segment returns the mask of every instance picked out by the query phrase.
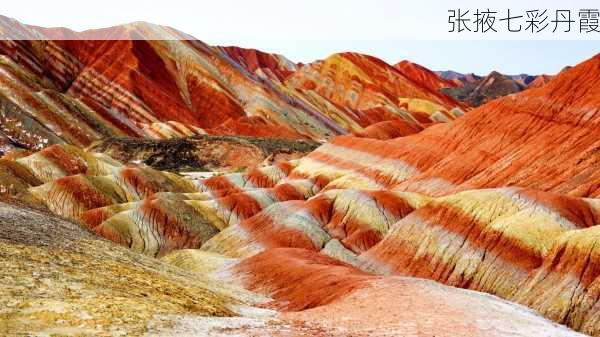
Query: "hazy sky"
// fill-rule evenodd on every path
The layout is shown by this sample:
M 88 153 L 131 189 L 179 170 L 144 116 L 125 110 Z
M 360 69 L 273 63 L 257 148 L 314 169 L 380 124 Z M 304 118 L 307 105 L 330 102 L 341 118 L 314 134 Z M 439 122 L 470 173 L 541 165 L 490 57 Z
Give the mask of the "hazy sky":
M 105 27 L 135 21 L 142 21 L 171 26 L 211 44 L 236 45 L 280 53 L 297 62 L 310 62 L 340 51 L 355 51 L 373 55 L 393 64 L 405 58 L 435 70 L 446 69 L 483 74 L 495 69 L 505 73 L 555 73 L 567 65 L 575 64 L 600 52 L 600 34 L 552 34 L 548 31 L 541 35 L 500 33 L 479 35 L 453 34 L 448 32 L 448 9 L 474 9 L 490 7 L 500 12 L 509 9 L 514 12 L 536 9 L 571 9 L 575 13 L 582 8 L 600 8 L 598 1 L 580 0 L 566 2 L 557 0 L 507 0 L 501 1 L 461 0 L 448 1 L 440 0 L 250 0 L 171 0 L 167 1 L 149 0 L 104 0 L 100 1 L 46 0 L 21 0 L 17 1 L 3 1 L 0 14 L 12 17 L 24 23 L 48 27 L 62 26 L 76 30 Z

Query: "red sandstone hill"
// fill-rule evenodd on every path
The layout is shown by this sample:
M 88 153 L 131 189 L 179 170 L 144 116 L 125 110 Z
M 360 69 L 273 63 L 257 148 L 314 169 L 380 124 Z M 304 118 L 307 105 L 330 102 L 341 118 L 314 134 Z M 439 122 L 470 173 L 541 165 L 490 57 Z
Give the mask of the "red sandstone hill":
M 232 257 L 245 258 L 235 269 L 247 287 L 272 296 L 278 304 L 293 309 L 317 306 L 322 315 L 329 315 L 328 306 L 343 308 L 346 317 L 359 317 L 369 310 L 369 304 L 355 311 L 338 303 L 359 294 L 373 302 L 381 299 L 364 283 L 370 278 L 362 273 L 377 274 L 383 281 L 393 275 L 415 276 L 458 287 L 485 292 L 529 306 L 549 318 L 591 335 L 599 336 L 597 286 L 600 281 L 597 227 L 600 223 L 600 153 L 597 148 L 600 141 L 600 54 L 559 75 L 541 88 L 534 88 L 490 102 L 449 123 L 435 125 L 416 134 L 384 141 L 366 137 L 340 136 L 300 160 L 282 182 L 312 181 L 317 194 L 305 201 L 298 200 L 277 202 L 238 223 L 231 225 L 203 245 L 202 249 Z M 239 191 L 239 177 L 217 177 L 204 182 L 211 189 Z M 355 268 L 324 260 L 319 255 L 300 257 L 298 251 L 284 251 L 291 247 L 332 256 Z M 264 180 L 259 173 L 247 173 L 242 180 L 256 184 Z M 325 291 L 327 284 L 337 285 Z
M 540 75 L 536 77 L 535 78 L 535 79 L 528 84 L 528 88 L 538 88 L 543 86 L 550 82 L 550 80 L 555 76 L 549 75 Z
M 266 53 L 255 49 L 249 49 L 232 46 L 217 47 L 236 62 L 241 65 L 249 71 L 256 74 L 280 81 L 284 81 L 286 79 L 298 69 L 298 65 L 280 55 Z
M 3 133 L 15 142 L 36 149 L 52 144 L 66 143 L 86 147 L 94 141 L 111 136 L 159 138 L 183 137 L 198 134 L 231 134 L 288 138 L 328 139 L 336 135 L 357 132 L 374 123 L 397 119 L 424 125 L 451 120 L 462 114 L 452 109 L 461 105 L 449 97 L 432 88 L 419 77 L 411 78 L 374 57 L 355 54 L 339 54 L 309 65 L 296 65 L 282 56 L 236 47 L 212 47 L 172 28 L 140 22 L 119 26 L 81 32 L 76 32 L 63 28 L 46 28 L 24 25 L 5 17 L 0 17 L 0 36 L 21 36 L 22 40 L 0 40 L 0 77 Z M 345 88 L 333 93 L 332 85 Z
M 430 85 L 422 81 L 423 77 L 411 78 L 404 74 L 399 70 L 377 58 L 356 53 L 347 52 L 332 55 L 325 59 L 308 64 L 303 66 L 285 82 L 299 89 L 305 94 L 317 94 L 320 101 L 324 99 L 337 107 L 351 109 L 356 118 L 353 122 L 365 127 L 375 122 L 393 119 L 399 117 L 409 122 L 420 124 L 435 121 L 448 121 L 463 113 L 457 112 L 455 108 L 461 106 L 454 99 L 436 90 L 430 90 Z
M 406 77 L 417 81 L 432 91 L 438 91 L 443 88 L 449 88 L 459 86 L 456 82 L 442 77 L 430 70 L 420 65 L 411 62 L 407 60 L 404 60 L 393 66 L 397 69 Z
M 453 121 L 431 126 L 417 133 L 414 125 L 398 123 L 403 129 L 403 138 L 387 131 L 388 122 L 369 126 L 364 134 L 338 136 L 302 158 L 254 168 L 247 171 L 204 178 L 189 178 L 139 165 L 123 165 L 105 155 L 83 151 L 72 146 L 52 146 L 33 154 L 0 160 L 0 192 L 43 205 L 56 214 L 81 222 L 92 232 L 143 254 L 157 257 L 202 276 L 218 274 L 220 284 L 230 282 L 270 298 L 260 305 L 288 313 L 282 315 L 312 322 L 321 318 L 356 332 L 365 323 L 370 329 L 361 335 L 385 333 L 367 319 L 377 315 L 389 330 L 398 317 L 419 319 L 405 311 L 428 307 L 420 300 L 427 295 L 427 304 L 440 302 L 443 313 L 425 311 L 441 322 L 453 321 L 450 326 L 434 324 L 428 328 L 432 335 L 454 336 L 456 326 L 468 333 L 510 336 L 519 333 L 526 335 L 577 336 L 574 332 L 538 321 L 520 320 L 526 311 L 515 303 L 525 305 L 549 319 L 594 336 L 600 336 L 599 310 L 600 254 L 598 250 L 600 217 L 600 133 L 600 54 L 560 74 L 544 86 L 494 100 Z M 487 327 L 471 310 L 494 312 L 489 317 L 505 317 Z M 474 323 L 465 327 L 456 322 L 466 314 L 473 315 Z M 431 280 L 401 279 L 397 276 L 411 276 Z M 341 310 L 349 322 L 338 319 Z M 538 330 L 538 323 L 551 330 Z
M 21 199 L 63 218 L 0 204 L 0 262 L 8 274 L 0 301 L 7 309 L 0 324 L 26 334 L 36 331 L 103 332 L 118 325 L 120 333 L 145 331 L 162 319 L 164 328 L 182 329 L 177 334 L 211 335 L 194 329 L 210 328 L 245 335 L 274 331 L 275 336 L 418 335 L 453 336 L 581 336 L 549 320 L 593 336 L 600 336 L 600 199 L 600 54 L 557 75 L 545 85 L 493 100 L 454 120 L 449 98 L 373 57 L 345 52 L 302 67 L 283 80 L 261 74 L 279 68 L 264 55 L 231 49 L 228 54 L 193 40 L 104 42 L 36 41 L 5 42 L 10 57 L 0 58 L 1 143 L 12 148 L 32 139 L 46 148 L 34 153 L 23 152 L 0 159 L 0 197 Z M 134 140 L 96 146 L 97 151 L 116 152 L 133 163 L 122 164 L 105 154 L 89 152 L 71 145 L 44 146 L 65 141 L 76 144 L 139 128 L 139 137 L 178 135 L 209 130 L 248 131 L 240 124 L 265 126 L 254 130 L 266 133 L 283 125 L 303 136 L 318 137 L 323 130 L 352 131 L 351 135 L 336 136 L 302 158 L 251 166 L 248 170 L 205 178 L 162 171 L 135 162 L 142 160 L 169 170 L 204 159 L 189 142 L 151 141 L 142 149 Z M 253 139 L 240 157 L 240 146 L 214 145 L 215 137 L 205 137 L 202 147 L 235 166 L 296 146 Z M 205 105 L 243 109 L 238 119 L 224 113 L 201 119 L 192 109 Z M 163 103 L 152 95 L 163 95 L 181 110 L 153 112 Z M 156 117 L 181 114 L 211 128 Z M 311 129 L 299 116 L 308 111 L 319 112 Z M 140 26 L 155 33 L 177 34 L 167 28 Z M 130 250 L 93 239 L 93 233 Z M 143 118 L 158 120 L 143 129 Z M 265 314 L 278 314 L 273 320 L 260 318 Z M 125 51 L 112 50 L 111 42 Z M 129 143 L 141 152 L 129 151 Z

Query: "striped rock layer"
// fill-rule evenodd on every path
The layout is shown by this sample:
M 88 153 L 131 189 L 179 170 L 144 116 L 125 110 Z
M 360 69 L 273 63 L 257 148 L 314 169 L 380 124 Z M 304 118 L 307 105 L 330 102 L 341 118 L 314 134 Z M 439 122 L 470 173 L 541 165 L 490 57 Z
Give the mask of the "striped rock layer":
M 433 91 L 436 91 L 443 88 L 449 88 L 456 87 L 459 85 L 451 80 L 450 80 L 437 75 L 437 74 L 428 69 L 407 60 L 404 60 L 394 65 L 394 67 L 400 71 L 404 76 L 413 79 L 417 79 L 424 86 L 428 88 Z
M 2 287 L 0 291 L 0 334 L 4 336 L 43 335 L 62 335 L 101 336 L 116 335 L 139 336 L 150 334 L 164 335 L 166 327 L 174 325 L 184 317 L 194 315 L 213 317 L 228 317 L 240 315 L 240 308 L 261 299 L 250 292 L 216 283 L 205 276 L 201 276 L 134 252 L 124 247 L 117 246 L 89 232 L 78 225 L 47 213 L 0 202 L 0 266 L 2 270 Z
M 421 85 L 420 78 L 411 79 L 385 63 L 372 57 L 356 54 L 337 54 L 317 63 L 304 66 L 295 64 L 281 56 L 235 47 L 212 47 L 171 28 L 139 23 L 79 33 L 61 29 L 48 29 L 23 25 L 5 17 L 0 17 L 0 36 L 18 37 L 24 39 L 3 39 L 0 44 L 0 131 L 17 146 L 39 149 L 48 145 L 66 143 L 82 147 L 109 136 L 164 138 L 183 137 L 201 134 L 226 134 L 291 138 L 328 139 L 338 135 L 361 130 L 371 124 L 392 119 L 400 119 L 420 125 L 451 120 L 459 114 L 457 102 L 427 85 Z M 319 83 L 319 87 L 312 88 L 310 83 Z
M 29 180 L 30 187 L 20 192 L 32 200 L 41 202 L 55 213 L 78 221 L 93 232 L 142 254 L 160 257 L 182 268 L 201 274 L 226 273 L 226 279 L 274 299 L 267 306 L 284 311 L 302 311 L 332 305 L 358 293 L 374 291 L 373 282 L 384 282 L 391 292 L 400 285 L 390 275 L 416 276 L 459 287 L 490 293 L 531 307 L 550 318 L 597 336 L 593 303 L 597 300 L 593 291 L 598 273 L 595 267 L 595 227 L 600 221 L 600 203 L 596 199 L 572 197 L 556 193 L 518 187 L 469 190 L 438 197 L 396 190 L 351 188 L 329 189 L 323 178 L 300 176 L 301 160 L 196 181 L 145 167 L 124 166 L 102 157 L 67 146 L 53 146 L 33 155 L 10 161 L 16 168 L 13 179 Z M 51 161 L 61 152 L 61 161 Z M 46 166 L 35 165 L 45 160 Z
M 545 317 L 592 336 L 600 336 L 598 279 L 600 275 L 598 246 L 600 214 L 600 54 L 558 75 L 546 85 L 488 103 L 449 123 L 438 124 L 400 137 L 348 135 L 337 137 L 300 159 L 206 179 L 186 178 L 140 165 L 123 165 L 105 157 L 66 145 L 56 145 L 28 156 L 9 158 L 1 162 L 7 169 L 0 179 L 4 194 L 20 195 L 25 200 L 42 203 L 51 211 L 74 220 L 99 235 L 139 252 L 200 274 L 239 284 L 272 299 L 263 305 L 287 312 L 284 316 L 313 322 L 316 318 L 335 324 L 343 311 L 350 322 L 366 326 L 378 317 L 392 328 L 398 313 L 422 307 L 435 318 L 442 311 L 453 323 L 458 317 L 472 319 L 472 325 L 451 324 L 465 335 L 575 336 L 572 331 L 547 326 L 543 329 L 531 322 L 533 313 L 499 298 L 529 307 Z M 393 104 L 389 97 L 368 94 L 371 77 L 365 70 L 348 67 L 348 59 L 363 65 L 377 61 L 348 53 L 312 66 L 303 76 L 294 73 L 283 82 L 298 81 L 307 85 L 303 91 L 317 102 L 325 96 L 334 108 L 346 98 L 354 102 L 358 111 L 372 102 Z M 342 81 L 349 77 L 353 85 L 363 85 L 364 93 L 355 97 L 356 89 L 328 92 L 327 81 L 310 84 L 311 77 Z M 406 83 L 391 70 L 387 73 L 390 93 L 404 88 Z M 486 317 L 467 313 L 484 308 L 499 314 Z M 440 323 L 438 335 L 451 336 L 452 331 Z M 432 301 L 418 302 L 410 290 Z M 398 303 L 412 303 L 412 307 L 400 308 Z M 430 281 L 417 281 L 404 277 L 419 277 Z M 441 284 L 469 290 L 451 290 Z
M 479 294 L 410 279 L 393 279 L 370 283 L 369 275 L 331 258 L 303 250 L 281 254 L 283 270 L 293 266 L 291 258 L 297 258 L 305 272 L 300 281 L 312 280 L 320 283 L 322 292 L 331 295 L 316 302 L 305 302 L 307 307 L 320 306 L 316 308 L 272 317 L 273 311 L 258 308 L 265 298 L 215 279 L 209 275 L 219 269 L 234 265 L 239 261 L 194 249 L 180 250 L 160 260 L 146 257 L 97 237 L 76 224 L 38 210 L 18 208 L 11 204 L 0 203 L 0 264 L 2 271 L 0 334 L 8 336 L 39 334 L 80 335 L 186 335 L 209 336 L 219 335 L 322 336 L 346 336 L 350 333 L 373 336 L 387 335 L 390 331 L 411 335 L 424 332 L 445 337 L 456 336 L 457 332 L 467 335 L 508 336 L 523 332 L 530 336 L 553 336 L 568 337 L 583 336 L 551 323 L 519 306 Z M 381 304 L 372 299 L 401 298 L 404 294 L 415 294 L 386 309 L 389 313 L 420 313 L 415 317 L 402 316 L 400 320 L 373 316 L 382 312 Z M 374 310 L 368 314 L 349 310 L 353 307 L 365 307 L 364 298 Z M 346 323 L 334 321 L 341 311 L 351 315 Z M 327 281 L 350 275 L 337 285 Z M 278 283 L 280 274 L 273 273 L 273 280 Z M 340 299 L 330 305 L 324 303 L 335 298 Z M 301 291 L 305 285 L 299 283 L 297 289 Z M 436 303 L 434 311 L 429 309 L 432 303 Z

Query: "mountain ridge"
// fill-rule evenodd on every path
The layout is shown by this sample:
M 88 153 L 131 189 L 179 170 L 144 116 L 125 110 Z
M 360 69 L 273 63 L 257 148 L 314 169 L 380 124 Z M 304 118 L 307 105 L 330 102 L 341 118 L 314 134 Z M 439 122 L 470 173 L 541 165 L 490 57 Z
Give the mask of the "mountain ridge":
M 57 28 L 48 29 L 24 25 L 4 17 L 0 22 L 0 35 L 7 32 L 38 40 L 3 40 L 0 50 L 5 71 L 11 75 L 6 78 L 4 96 L 8 103 L 29 119 L 15 122 L 30 128 L 25 132 L 13 129 L 4 132 L 12 139 L 31 148 L 64 142 L 84 146 L 104 136 L 154 138 L 188 137 L 198 134 L 230 134 L 246 136 L 266 136 L 281 138 L 325 140 L 337 135 L 360 132 L 371 124 L 400 119 L 423 128 L 429 125 L 452 120 L 462 115 L 469 107 L 440 91 L 440 87 L 451 84 L 424 67 L 411 63 L 410 70 L 396 68 L 372 56 L 353 53 L 337 53 L 309 64 L 295 64 L 283 56 L 246 48 L 210 46 L 171 28 L 142 22 L 96 30 L 80 32 Z M 76 37 L 128 38 L 123 40 L 68 40 Z M 355 75 L 345 76 L 343 71 L 349 71 Z M 327 72 L 318 74 L 323 66 Z
M 445 85 L 461 85 L 443 80 L 427 69 L 406 61 L 395 67 L 374 57 L 355 53 L 340 53 L 305 65 L 294 65 L 275 55 L 248 49 L 209 46 L 199 41 L 41 41 L 0 41 L 0 126 L 0 144 L 30 144 L 30 150 L 15 150 L 0 158 L 0 200 L 0 232 L 0 266 L 9 275 L 0 290 L 0 334 L 60 333 L 213 335 L 342 336 L 434 335 L 441 337 L 469 336 L 600 337 L 600 138 L 600 54 L 529 87 L 489 101 L 488 96 L 524 84 L 496 72 L 470 85 L 484 104 L 463 110 L 455 99 L 438 91 Z M 204 132 L 260 133 L 260 137 L 197 135 Z M 319 141 L 278 140 L 263 136 L 277 134 Z

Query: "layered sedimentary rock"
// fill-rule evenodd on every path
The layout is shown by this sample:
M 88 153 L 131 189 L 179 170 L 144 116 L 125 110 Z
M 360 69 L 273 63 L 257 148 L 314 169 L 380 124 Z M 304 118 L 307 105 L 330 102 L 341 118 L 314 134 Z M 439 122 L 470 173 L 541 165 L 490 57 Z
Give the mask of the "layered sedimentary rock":
M 282 249 L 301 249 L 333 256 L 368 273 L 415 276 L 432 279 L 445 284 L 487 292 L 531 307 L 550 318 L 592 335 L 598 335 L 595 287 L 595 228 L 600 222 L 597 198 L 599 194 L 598 109 L 598 85 L 600 57 L 596 56 L 560 75 L 542 88 L 528 90 L 516 96 L 503 98 L 475 110 L 455 122 L 431 127 L 417 134 L 386 141 L 365 138 L 339 137 L 295 163 L 287 179 L 312 180 L 319 191 L 312 199 L 271 205 L 263 211 L 220 232 L 204 245 L 202 249 L 236 258 L 247 258 L 240 265 L 242 278 L 247 285 L 271 295 L 295 293 L 300 290 L 280 291 L 287 283 L 276 285 L 279 280 L 267 275 L 248 280 L 251 262 L 260 270 L 266 270 L 265 262 L 259 258 Z M 577 99 L 570 98 L 574 84 L 578 89 Z M 282 257 L 272 258 L 272 267 L 276 267 Z M 290 298 L 283 298 L 281 303 L 289 303 Z M 376 194 L 389 195 L 383 199 Z
M 355 110 L 356 122 L 364 126 L 372 123 L 394 118 L 400 118 L 417 123 L 428 122 L 435 120 L 435 114 L 440 114 L 452 119 L 451 109 L 460 105 L 455 100 L 435 90 L 431 91 L 429 83 L 421 83 L 421 78 L 411 79 L 397 69 L 374 57 L 353 53 L 340 53 L 331 56 L 324 60 L 315 62 L 302 67 L 286 81 L 291 85 L 305 91 L 311 91 L 339 106 L 345 107 Z
M 158 192 L 165 191 L 184 193 L 195 192 L 196 188 L 192 183 L 177 176 L 166 172 L 156 171 L 146 167 L 121 167 L 114 174 L 103 176 L 85 175 L 81 174 L 60 178 L 36 187 L 29 188 L 29 192 L 36 198 L 40 200 L 53 211 L 61 215 L 69 217 L 78 217 L 82 212 L 94 208 L 107 206 L 116 203 L 121 203 L 135 201 L 151 196 Z
M 281 55 L 267 53 L 254 49 L 248 49 L 232 46 L 225 47 L 217 47 L 236 62 L 241 65 L 249 71 L 260 76 L 282 82 L 295 72 L 299 66 Z
M 42 184 L 42 181 L 35 176 L 31 171 L 19 164 L 13 161 L 4 159 L 0 159 L 0 193 L 3 197 L 10 196 L 16 196 L 25 191 L 30 187 Z
M 383 240 L 361 257 L 367 264 L 383 273 L 397 273 L 433 279 L 451 285 L 495 294 L 504 298 L 510 298 L 531 273 L 542 264 L 560 235 L 572 230 L 597 224 L 599 210 L 585 200 L 568 198 L 539 192 L 500 189 L 468 191 L 436 199 L 396 223 Z
M 393 66 L 397 69 L 406 77 L 417 81 L 432 91 L 438 91 L 443 88 L 450 88 L 455 87 L 459 85 L 451 80 L 440 76 L 434 72 L 422 66 L 407 60 L 403 60 Z
M 600 192 L 597 178 L 598 174 L 597 128 L 599 121 L 596 106 L 598 100 L 597 85 L 597 70 L 600 60 L 597 56 L 564 73 L 542 88 L 528 90 L 517 96 L 501 98 L 477 109 L 452 123 L 435 125 L 417 134 L 388 141 L 349 137 L 339 137 L 321 147 L 302 160 L 296 171 L 311 176 L 319 176 L 327 180 L 328 188 L 355 186 L 375 188 L 384 187 L 441 195 L 469 189 L 508 186 L 519 186 L 583 197 L 597 197 Z M 574 99 L 571 89 L 575 84 L 580 94 Z
M 600 55 L 559 74 L 544 86 L 494 100 L 462 116 L 447 96 L 418 85 L 399 70 L 370 57 L 347 52 L 303 67 L 288 76 L 277 72 L 283 65 L 264 55 L 230 48 L 222 61 L 215 55 L 224 51 L 188 41 L 149 43 L 154 51 L 172 47 L 187 66 L 189 78 L 199 79 L 191 69 L 213 69 L 205 55 L 214 55 L 224 72 L 235 59 L 256 59 L 233 67 L 226 80 L 210 88 L 228 91 L 223 97 L 236 97 L 246 89 L 228 87 L 234 78 L 288 94 L 277 99 L 304 112 L 314 108 L 353 135 L 338 136 L 299 159 L 277 161 L 238 172 L 205 177 L 157 170 L 136 161 L 153 158 L 137 157 L 119 144 L 99 144 L 96 150 L 120 152 L 126 163 L 63 143 L 71 141 L 50 138 L 42 151 L 11 155 L 0 161 L 2 194 L 41 205 L 100 236 L 133 250 L 131 259 L 147 260 L 150 255 L 174 266 L 175 273 L 195 274 L 206 286 L 194 294 L 202 315 L 233 315 L 237 304 L 256 304 L 282 312 L 275 320 L 254 318 L 249 325 L 217 326 L 233 333 L 250 334 L 258 329 L 276 335 L 389 335 L 389 330 L 406 334 L 511 336 L 575 336 L 579 334 L 552 324 L 518 304 L 527 306 L 549 319 L 590 335 L 599 336 L 597 227 L 600 223 L 600 109 Z M 181 289 L 162 284 L 144 301 L 135 293 L 133 305 L 146 304 L 139 319 L 148 321 L 147 312 L 187 314 L 180 306 Z M 19 246 L 24 228 L 9 238 L 8 250 L 20 252 L 17 259 L 8 257 L 9 267 L 50 254 L 43 250 L 28 257 L 31 248 Z M 206 320 L 195 317 L 178 322 L 174 328 L 181 334 L 207 334 Z M 161 135 L 190 124 L 158 120 L 152 131 Z M 150 115 L 142 110 L 160 102 L 149 101 L 126 113 L 127 119 Z M 125 79 L 114 73 L 124 88 L 138 88 L 151 79 Z M 137 24 L 131 29 L 176 34 L 169 29 Z M 178 294 L 166 304 L 172 311 L 157 305 L 163 291 Z M 212 282 L 234 285 L 205 296 L 202 290 L 214 287 Z M 280 144 L 254 142 L 265 153 L 274 153 Z M 33 262 L 22 279 L 39 280 L 33 273 L 39 263 Z M 145 47 L 127 40 L 121 48 L 139 51 Z M 104 245 L 99 256 L 106 257 L 107 246 L 121 253 L 124 248 Z M 10 281 L 10 291 L 19 291 L 18 281 Z M 325 136 L 307 126 L 312 138 Z M 80 245 L 95 253 L 86 238 Z M 59 81 L 56 75 L 47 75 L 43 81 Z M 6 321 L 23 310 L 8 311 Z M 148 276 L 128 271 L 143 281 Z M 47 269 L 64 270 L 64 264 Z M 87 104 L 100 97 L 87 97 Z M 269 68 L 272 76 L 261 76 Z M 133 309 L 116 313 L 124 316 Z M 103 285 L 112 279 L 101 278 Z
M 205 277 L 196 275 L 135 253 L 123 247 L 119 247 L 88 232 L 77 225 L 46 213 L 0 202 L 0 259 L 2 287 L 0 291 L 0 335 L 11 336 L 36 334 L 41 335 L 142 335 L 149 332 L 161 334 L 168 333 L 169 327 L 191 315 L 226 317 L 241 315 L 236 310 L 261 299 L 257 296 L 241 289 L 219 284 Z
M 91 116 L 92 121 L 120 133 L 112 135 L 167 137 L 201 133 L 203 129 L 213 129 L 228 121 L 255 116 L 264 118 L 273 124 L 288 128 L 290 138 L 307 137 L 322 138 L 333 131 L 328 121 L 309 108 L 291 105 L 290 99 L 279 90 L 264 83 L 218 49 L 205 45 L 199 41 L 181 40 L 186 37 L 171 29 L 147 24 L 136 24 L 112 29 L 126 31 L 133 40 L 106 41 L 96 40 L 50 40 L 56 36 L 53 32 L 22 26 L 26 33 L 46 36 L 47 41 L 21 41 L 5 40 L 2 45 L 2 53 L 18 74 L 8 78 L 11 82 L 5 84 L 11 101 L 21 103 L 35 99 L 36 106 L 28 106 L 29 114 L 35 119 L 51 114 L 45 111 L 58 105 L 55 98 L 37 97 L 40 90 L 49 90 L 77 100 L 68 102 L 66 110 L 52 111 L 54 115 L 72 115 L 72 105 L 82 106 L 83 114 L 91 114 L 90 110 L 100 116 Z M 80 142 L 89 143 L 91 135 Z M 11 28 L 4 19 L 5 29 Z M 44 125 L 52 125 L 53 119 Z
M 71 145 L 53 145 L 30 155 L 6 157 L 0 160 L 0 164 L 3 169 L 0 172 L 0 193 L 14 196 L 20 194 L 30 194 L 27 189 L 47 183 L 52 184 L 56 179 L 63 178 L 79 174 L 101 175 L 109 175 L 117 171 L 122 165 L 106 155 L 98 153 L 89 153 Z
M 64 29 L 48 29 L 24 25 L 5 17 L 0 17 L 0 34 L 11 38 L 0 42 L 0 118 L 3 127 L 0 131 L 27 148 L 39 149 L 48 145 L 66 143 L 83 147 L 105 137 L 178 138 L 202 134 L 224 134 L 299 139 L 328 139 L 336 135 L 359 131 L 373 123 L 399 118 L 418 123 L 448 121 L 457 116 L 450 110 L 461 105 L 429 85 L 430 79 L 414 73 L 403 75 L 396 69 L 373 57 L 337 54 L 311 65 L 296 65 L 282 56 L 236 47 L 212 47 L 171 28 L 143 23 L 137 23 L 78 33 Z M 313 79 L 319 64 L 324 64 L 326 69 L 336 67 L 340 60 L 348 60 L 340 63 L 339 76 L 329 72 Z M 309 86 L 314 81 L 325 83 L 329 77 L 328 87 L 315 90 Z M 329 91 L 335 86 L 346 88 L 333 96 Z M 348 77 L 346 67 L 354 74 L 364 73 L 358 77 Z
M 397 274 L 430 278 L 446 284 L 488 292 L 529 305 L 551 318 L 595 335 L 593 310 L 583 298 L 563 307 L 563 290 L 542 298 L 536 294 L 547 287 L 540 275 L 553 274 L 552 286 L 580 288 L 550 262 L 580 254 L 573 248 L 567 248 L 582 235 L 574 235 L 583 228 L 593 229 L 600 219 L 599 205 L 595 200 L 525 188 L 504 188 L 455 191 L 453 185 L 431 184 L 429 188 L 438 188 L 440 195 L 400 191 L 399 179 L 411 179 L 418 168 L 395 158 L 382 161 L 376 171 L 351 166 L 367 161 L 382 160 L 362 148 L 349 149 L 364 141 L 397 144 L 398 140 L 380 141 L 357 138 L 336 148 L 345 161 L 335 157 L 330 145 L 324 145 L 306 158 L 238 173 L 197 180 L 190 180 L 144 167 L 122 166 L 112 160 L 108 176 L 95 161 L 104 162 L 103 157 L 66 147 L 55 146 L 39 153 L 12 161 L 31 171 L 41 171 L 43 166 L 30 163 L 61 157 L 60 166 L 37 176 L 50 182 L 27 190 L 59 214 L 79 220 L 96 233 L 144 254 L 164 257 L 167 261 L 200 273 L 226 273 L 227 279 L 274 299 L 266 305 L 272 308 L 295 311 L 316 308 L 324 314 L 361 294 L 379 294 L 372 282 L 384 275 Z M 399 287 L 416 287 L 383 282 L 392 294 Z M 202 248 L 198 252 L 175 255 L 182 248 Z M 311 310 L 297 316 L 306 321 L 312 321 Z M 588 263 L 578 266 L 564 261 L 565 267 L 588 269 Z M 531 316 L 531 322 L 514 328 L 543 324 Z M 496 300 L 482 299 L 483 303 L 493 306 Z M 521 316 L 517 306 L 507 312 Z M 458 296 L 452 303 L 463 303 L 462 295 Z M 386 177 L 393 172 L 405 174 L 401 176 Z M 564 249 L 573 252 L 568 254 L 557 253 Z M 380 189 L 368 189 L 375 183 Z M 582 290 L 582 296 L 592 296 Z
M 345 336 L 349 334 L 384 336 L 390 332 L 412 334 L 417 332 L 415 323 L 426 317 L 428 324 L 418 329 L 442 336 L 455 336 L 457 331 L 495 336 L 508 336 L 523 332 L 530 336 L 547 335 L 568 337 L 580 335 L 549 322 L 516 305 L 493 298 L 415 280 L 374 281 L 371 276 L 333 259 L 301 251 L 272 251 L 271 256 L 280 258 L 281 270 L 300 270 L 305 274 L 293 274 L 303 280 L 320 280 L 322 294 L 327 294 L 331 298 L 305 297 L 302 284 L 286 283 L 283 287 L 296 287 L 305 306 L 318 308 L 301 312 L 291 312 L 275 317 L 268 317 L 274 312 L 251 307 L 274 304 L 260 296 L 210 277 L 207 265 L 229 268 L 238 261 L 196 251 L 182 250 L 158 260 L 146 257 L 96 237 L 77 225 L 40 211 L 0 203 L 0 236 L 2 276 L 0 320 L 0 333 L 7 336 L 37 334 L 74 335 L 182 335 L 215 336 L 257 335 L 288 336 Z M 280 289 L 282 280 L 290 277 L 292 273 L 272 274 L 273 285 Z M 420 313 L 425 316 L 393 316 L 386 313 Z M 345 312 L 349 319 L 345 322 L 335 321 L 340 312 Z M 366 311 L 364 307 L 374 308 L 378 315 L 376 320 L 372 310 Z M 267 256 L 256 256 L 255 260 L 268 260 Z M 405 300 L 386 301 L 391 297 Z M 336 295 L 340 296 L 337 301 L 330 302 Z M 261 277 L 259 282 L 265 283 L 266 278 Z M 268 261 L 264 267 L 271 269 Z M 295 299 L 293 305 L 301 305 Z
M 323 137 L 331 131 L 328 122 L 309 109 L 291 106 L 286 97 L 277 90 L 259 81 L 220 52 L 198 41 L 182 41 L 168 31 L 164 31 L 165 38 L 170 36 L 171 42 L 165 40 L 105 41 L 49 41 L 42 47 L 47 49 L 41 54 L 42 60 L 31 55 L 28 63 L 45 64 L 49 55 L 58 58 L 63 62 L 62 67 L 74 69 L 72 74 L 59 74 L 68 78 L 53 79 L 54 89 L 80 101 L 88 115 L 90 110 L 101 116 L 92 116 L 93 121 L 117 129 L 122 135 L 168 138 L 191 134 L 205 133 L 204 129 L 213 129 L 227 121 L 253 116 L 261 117 L 288 128 L 291 132 L 288 137 Z M 38 41 L 5 41 L 3 53 L 14 59 L 25 50 L 33 49 Z M 18 90 L 35 93 L 36 88 L 20 78 L 13 80 L 23 82 L 22 88 L 11 88 L 11 94 Z M 142 26 L 135 29 L 142 35 L 151 27 Z M 27 77 L 43 76 L 28 68 Z M 42 112 L 36 109 L 30 112 L 37 118 Z M 41 101 L 38 108 L 43 109 L 48 105 Z M 38 77 L 36 82 L 53 80 Z M 72 114 L 69 109 L 62 114 Z
M 531 274 L 514 296 L 514 300 L 529 306 L 556 321 L 562 322 L 580 331 L 594 336 L 599 334 L 597 311 L 598 301 L 598 250 L 597 246 L 598 238 L 598 226 L 569 232 L 558 237 L 551 251 L 541 267 Z
M 310 192 L 287 185 L 281 185 L 276 188 L 266 189 L 253 189 L 218 197 L 209 192 L 188 193 L 160 192 L 139 201 L 125 204 L 92 208 L 77 216 L 93 231 L 116 242 L 148 255 L 161 256 L 175 249 L 198 248 L 222 230 L 237 223 L 253 216 L 272 204 L 290 200 L 307 198 Z

